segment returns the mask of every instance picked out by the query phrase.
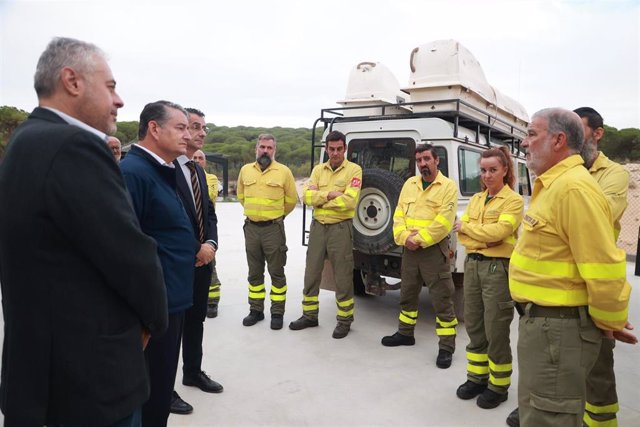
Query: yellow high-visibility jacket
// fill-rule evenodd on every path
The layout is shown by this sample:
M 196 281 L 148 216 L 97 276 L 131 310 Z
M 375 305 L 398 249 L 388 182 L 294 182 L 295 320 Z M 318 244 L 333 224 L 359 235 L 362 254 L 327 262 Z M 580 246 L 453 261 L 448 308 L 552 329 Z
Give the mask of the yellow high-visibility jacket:
M 524 203 L 523 198 L 506 185 L 486 204 L 488 191 L 477 193 L 471 198 L 465 212 L 461 217 L 462 225 L 458 235 L 458 240 L 466 249 L 468 253 L 480 253 L 489 257 L 509 258 L 514 248 L 517 236 L 517 231 L 523 218 Z M 499 242 L 503 242 L 499 246 L 488 247 L 487 243 Z
M 536 179 L 528 210 L 523 219 L 523 231 L 511 256 L 509 282 L 512 297 L 519 302 L 531 302 L 544 306 L 588 306 L 589 313 L 597 326 L 605 330 L 621 330 L 627 321 L 630 286 L 626 280 L 626 269 L 625 252 L 615 246 L 610 210 L 602 191 L 583 165 L 583 159 L 578 155 L 572 155 L 552 167 Z
M 313 207 L 313 218 L 323 224 L 334 224 L 354 217 L 356 207 L 362 183 L 362 170 L 360 166 L 345 159 L 341 165 L 334 171 L 328 161 L 314 167 L 310 178 L 303 188 L 303 203 Z M 332 191 L 338 191 L 344 194 L 329 201 L 326 196 Z M 312 185 L 318 188 L 314 190 L 310 189 Z
M 298 199 L 294 178 L 290 169 L 274 160 L 264 172 L 257 162 L 244 165 L 241 169 L 238 177 L 237 192 L 238 199 L 244 208 L 244 214 L 252 221 L 258 222 L 276 219 L 287 215 L 294 209 Z
M 427 188 L 422 190 L 422 176 L 415 176 L 408 179 L 403 186 L 393 218 L 394 223 L 393 232 L 396 244 L 404 246 L 407 239 L 413 231 L 417 231 L 416 240 L 423 248 L 431 246 L 440 242 L 451 232 L 456 215 L 458 191 L 456 184 L 439 171 L 436 178 Z
M 601 151 L 589 171 L 592 176 L 598 183 L 606 198 L 610 208 L 614 222 L 613 222 L 615 242 L 617 240 L 621 230 L 620 220 L 622 217 L 627 206 L 627 195 L 629 183 L 629 173 L 619 164 L 610 160 Z
M 209 197 L 214 206 L 215 206 L 216 201 L 218 193 L 218 185 L 219 181 L 216 175 L 205 172 L 206 179 L 207 183 Z

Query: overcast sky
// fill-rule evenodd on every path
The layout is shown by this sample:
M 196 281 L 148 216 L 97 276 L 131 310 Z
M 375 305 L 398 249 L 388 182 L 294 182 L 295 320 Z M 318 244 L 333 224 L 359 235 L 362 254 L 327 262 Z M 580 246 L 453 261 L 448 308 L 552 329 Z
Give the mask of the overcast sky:
M 321 108 L 336 107 L 336 100 L 344 99 L 349 71 L 361 61 L 379 62 L 389 67 L 403 87 L 409 83 L 409 57 L 413 48 L 438 39 L 455 39 L 469 49 L 480 63 L 490 84 L 523 104 L 529 115 L 546 106 L 573 108 L 589 105 L 600 111 L 607 124 L 620 128 L 640 126 L 640 0 L 541 0 L 537 1 L 413 0 L 324 0 L 315 2 L 302 0 L 164 1 L 59 1 L 0 0 L 0 105 L 9 105 L 30 111 L 37 103 L 32 81 L 38 57 L 53 36 L 68 36 L 92 42 L 106 50 L 125 107 L 119 111 L 119 120 L 137 120 L 144 104 L 163 98 L 205 111 L 208 121 L 220 125 L 311 127 Z

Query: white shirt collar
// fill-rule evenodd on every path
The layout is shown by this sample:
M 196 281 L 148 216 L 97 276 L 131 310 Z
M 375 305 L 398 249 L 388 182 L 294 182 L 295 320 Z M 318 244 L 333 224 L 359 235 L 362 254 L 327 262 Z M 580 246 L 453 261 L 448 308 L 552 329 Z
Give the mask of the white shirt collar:
M 101 140 L 106 142 L 107 136 L 106 134 L 96 129 L 73 117 L 54 108 L 50 107 L 41 107 L 48 110 L 53 112 L 59 116 L 69 124 L 80 128 L 85 130 L 98 136 Z
M 181 166 L 186 164 L 188 162 L 192 160 L 185 155 L 180 155 L 177 159 L 178 162 Z
M 133 144 L 137 147 L 143 150 L 152 156 L 159 163 L 164 166 L 173 168 L 175 167 L 172 163 L 168 163 L 163 160 L 165 159 L 163 159 L 156 154 L 145 147 L 142 146 L 138 144 Z

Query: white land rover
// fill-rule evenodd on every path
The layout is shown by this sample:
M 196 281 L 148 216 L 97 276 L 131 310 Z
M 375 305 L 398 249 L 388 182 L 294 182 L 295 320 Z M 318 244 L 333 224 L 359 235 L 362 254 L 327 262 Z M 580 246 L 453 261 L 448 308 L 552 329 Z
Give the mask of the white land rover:
M 402 248 L 395 245 L 392 231 L 393 215 L 401 188 L 406 179 L 419 173 L 415 164 L 414 151 L 417 145 L 427 143 L 434 145 L 440 158 L 439 170 L 458 184 L 458 217 L 463 213 L 471 196 L 480 190 L 479 167 L 480 152 L 491 146 L 505 145 L 509 147 L 517 174 L 517 192 L 526 197 L 530 195 L 531 180 L 520 145 L 526 133 L 529 116 L 520 104 L 499 92 L 487 82 L 481 67 L 470 51 L 454 40 L 441 40 L 414 48 L 410 56 L 410 80 L 408 86 L 401 89 L 398 82 L 389 69 L 380 63 L 363 62 L 353 68 L 350 75 L 345 99 L 337 102 L 342 107 L 322 109 L 313 127 L 311 163 L 327 161 L 323 150 L 324 139 L 330 131 L 337 130 L 345 134 L 347 139 L 347 159 L 360 165 L 364 171 L 362 189 L 354 220 L 354 285 L 357 293 L 384 295 L 386 290 L 399 289 Z M 452 271 L 457 287 L 462 285 L 464 250 L 452 234 L 450 253 Z M 307 243 L 312 210 L 306 207 L 303 218 L 303 244 Z M 323 274 L 323 289 L 335 289 L 329 274 Z M 331 266 L 326 262 L 325 271 Z

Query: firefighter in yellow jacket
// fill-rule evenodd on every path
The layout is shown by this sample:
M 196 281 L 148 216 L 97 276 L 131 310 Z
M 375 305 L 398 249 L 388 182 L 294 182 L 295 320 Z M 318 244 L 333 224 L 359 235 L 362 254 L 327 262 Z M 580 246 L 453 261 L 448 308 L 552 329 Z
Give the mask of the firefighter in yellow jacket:
M 450 270 L 449 234 L 452 230 L 457 208 L 458 189 L 454 182 L 445 176 L 438 170 L 439 158 L 434 147 L 427 143 L 416 148 L 415 159 L 421 175 L 409 178 L 403 186 L 394 215 L 393 233 L 396 244 L 404 247 L 401 270 L 401 287 L 399 325 L 398 331 L 393 335 L 382 338 L 382 346 L 415 345 L 414 331 L 418 315 L 418 298 L 424 281 L 429 289 L 436 315 L 436 333 L 439 338 L 439 350 L 435 366 L 444 369 L 450 367 L 455 346 L 456 328 L 458 322 L 455 316 L 453 301 L 454 287 Z
M 220 292 L 221 284 L 217 274 L 215 257 L 211 264 L 212 266 L 212 275 L 209 288 L 207 312 L 206 316 L 209 318 L 215 318 L 218 314 L 218 306 L 220 298 Z M 193 160 L 197 162 L 205 171 L 209 197 L 215 207 L 216 200 L 218 195 L 218 189 L 219 181 L 216 175 L 211 173 L 206 172 L 206 167 L 207 163 L 205 153 L 201 150 L 197 150 L 194 154 Z
M 294 178 L 289 168 L 275 161 L 276 145 L 275 136 L 268 134 L 261 134 L 256 145 L 256 162 L 244 165 L 239 174 L 237 186 L 237 198 L 243 206 L 246 218 L 244 226 L 245 245 L 248 267 L 249 296 L 250 314 L 243 319 L 243 326 L 251 326 L 264 319 L 264 302 L 266 294 L 264 272 L 265 260 L 271 279 L 270 297 L 271 301 L 271 329 L 282 329 L 287 287 L 284 269 L 287 251 L 284 218 L 294 209 L 297 202 L 297 193 Z
M 519 323 L 518 355 L 519 375 L 519 422 L 524 426 L 559 425 L 581 427 L 585 407 L 586 379 L 598 356 L 603 336 L 615 337 L 627 323 L 630 287 L 626 280 L 625 252 L 616 247 L 612 237 L 614 233 L 610 209 L 602 191 L 586 169 L 579 153 L 583 145 L 583 128 L 579 117 L 571 111 L 556 108 L 538 111 L 533 117 L 522 145 L 527 151 L 527 165 L 537 175 L 528 211 L 523 220 L 523 231 L 512 254 L 509 275 L 511 295 L 523 313 Z
M 595 110 L 589 107 L 582 107 L 574 110 L 582 120 L 585 134 L 585 141 L 581 154 L 590 173 L 603 191 L 612 213 L 614 230 L 614 241 L 617 241 L 621 229 L 620 220 L 627 206 L 627 195 L 629 183 L 629 173 L 620 165 L 608 159 L 603 153 L 598 151 L 598 144 L 604 133 L 604 125 L 602 116 Z M 587 426 L 592 427 L 600 426 L 613 427 L 617 426 L 618 399 L 617 399 L 613 352 L 615 345 L 615 339 L 603 337 L 601 348 L 595 365 L 587 377 L 587 399 L 583 421 Z M 638 341 L 635 337 L 628 333 L 627 337 L 622 341 L 634 343 Z
M 514 304 L 509 291 L 508 276 L 509 260 L 515 244 L 517 231 L 522 219 L 524 206 L 523 198 L 512 189 L 515 184 L 514 168 L 508 148 L 504 146 L 483 151 L 480 160 L 480 177 L 483 190 L 472 197 L 463 216 L 454 226 L 460 242 L 466 249 L 467 254 L 464 271 L 464 305 L 465 325 L 470 341 L 467 347 L 467 381 L 458 388 L 456 393 L 459 398 L 467 400 L 478 396 L 477 405 L 485 409 L 494 408 L 507 399 L 512 369 L 512 357 L 509 334 L 514 310 Z
M 308 182 L 304 187 L 303 200 L 305 204 L 314 208 L 307 253 L 302 306 L 303 316 L 289 324 L 290 329 L 297 330 L 318 326 L 319 303 L 318 298 L 325 256 L 329 259 L 333 269 L 336 286 L 337 323 L 332 336 L 337 339 L 346 337 L 354 318 L 353 268 L 354 268 L 352 239 L 353 233 L 352 219 L 354 215 L 361 187 L 362 173 L 361 167 L 345 159 L 346 143 L 345 135 L 337 131 L 332 131 L 326 136 L 325 150 L 329 157 L 328 161 L 315 167 Z

